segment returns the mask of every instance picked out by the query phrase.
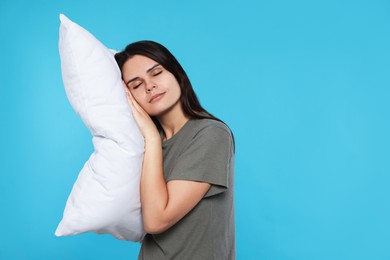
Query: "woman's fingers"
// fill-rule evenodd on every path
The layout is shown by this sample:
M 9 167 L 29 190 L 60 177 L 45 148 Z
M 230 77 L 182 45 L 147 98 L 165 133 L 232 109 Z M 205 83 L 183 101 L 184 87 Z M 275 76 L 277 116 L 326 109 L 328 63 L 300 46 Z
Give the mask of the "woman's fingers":
M 147 114 L 144 110 L 138 103 L 134 98 L 131 93 L 131 92 L 127 90 L 126 94 L 127 94 L 128 99 L 133 110 L 135 109 L 137 112 L 143 115 L 147 115 Z
M 135 99 L 128 88 L 127 87 L 123 81 L 123 84 L 127 98 L 129 104 L 131 108 L 133 116 L 143 135 L 146 138 L 151 135 L 155 135 L 159 136 L 157 129 L 148 113 L 145 111 Z
M 122 80 L 124 90 L 125 90 L 126 95 L 129 103 L 130 103 L 131 99 L 133 98 L 130 92 L 130 91 L 124 82 Z
M 126 95 L 128 102 L 132 108 L 132 110 L 136 109 L 138 111 L 142 110 L 142 109 L 139 104 L 135 100 L 130 91 L 127 87 L 125 83 L 122 80 L 123 85 Z

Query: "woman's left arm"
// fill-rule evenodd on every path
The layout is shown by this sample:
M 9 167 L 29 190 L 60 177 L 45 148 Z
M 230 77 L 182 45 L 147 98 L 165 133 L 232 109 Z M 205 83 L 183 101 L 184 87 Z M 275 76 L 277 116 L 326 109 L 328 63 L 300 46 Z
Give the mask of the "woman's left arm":
M 208 191 L 211 185 L 207 183 L 193 181 L 179 180 L 172 180 L 166 183 L 163 176 L 163 165 L 161 143 L 161 139 L 149 139 L 145 138 L 145 152 L 141 180 L 141 201 L 144 225 L 146 232 L 154 234 L 163 232 L 176 223 L 195 207 Z

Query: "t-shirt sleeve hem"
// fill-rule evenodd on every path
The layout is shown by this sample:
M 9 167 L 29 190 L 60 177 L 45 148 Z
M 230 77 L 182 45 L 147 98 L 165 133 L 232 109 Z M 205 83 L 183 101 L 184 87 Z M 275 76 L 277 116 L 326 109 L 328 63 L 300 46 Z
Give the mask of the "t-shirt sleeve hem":
M 173 177 L 173 176 L 165 180 L 168 182 L 174 180 L 183 180 L 188 181 L 203 182 L 211 184 L 211 186 L 207 193 L 206 193 L 204 197 L 210 197 L 224 192 L 228 189 L 228 185 L 225 183 L 220 182 L 216 181 L 208 180 L 197 178 L 185 178 L 185 176 L 177 177 Z

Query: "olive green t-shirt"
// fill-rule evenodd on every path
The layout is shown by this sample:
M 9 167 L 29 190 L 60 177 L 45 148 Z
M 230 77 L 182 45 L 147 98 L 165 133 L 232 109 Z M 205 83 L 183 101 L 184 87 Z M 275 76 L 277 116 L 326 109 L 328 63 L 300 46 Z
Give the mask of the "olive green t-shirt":
M 234 146 L 232 135 L 228 127 L 219 121 L 208 119 L 191 119 L 170 139 L 163 143 L 164 175 L 166 181 L 175 180 L 184 180 L 206 182 L 213 185 L 203 198 L 189 213 L 173 226 L 166 231 L 156 235 L 147 234 L 142 242 L 139 259 L 150 260 L 176 259 L 181 260 L 228 260 L 235 259 L 235 228 L 234 215 L 233 192 Z

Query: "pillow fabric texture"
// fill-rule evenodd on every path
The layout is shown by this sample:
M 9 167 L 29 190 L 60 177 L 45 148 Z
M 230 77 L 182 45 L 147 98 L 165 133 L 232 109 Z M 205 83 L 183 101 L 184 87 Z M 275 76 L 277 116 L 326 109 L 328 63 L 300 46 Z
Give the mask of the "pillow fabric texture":
M 62 220 L 59 224 L 55 233 L 58 236 L 74 235 L 86 232 L 95 232 L 101 234 L 110 234 L 121 240 L 140 241 L 145 234 L 143 227 L 141 214 L 139 186 L 144 150 L 144 143 L 143 138 L 133 117 L 123 88 L 120 70 L 115 61 L 113 51 L 106 47 L 86 30 L 70 20 L 64 15 L 60 14 L 61 23 L 60 28 L 59 49 L 61 61 L 62 76 L 67 96 L 72 106 L 88 128 L 93 136 L 94 151 L 80 172 L 67 201 Z

